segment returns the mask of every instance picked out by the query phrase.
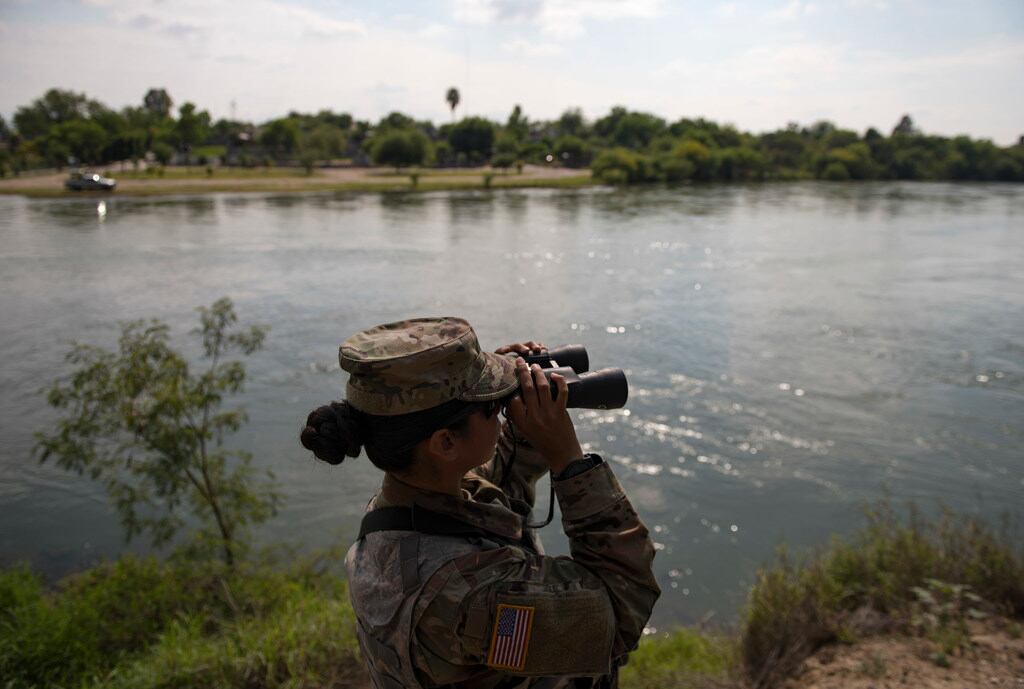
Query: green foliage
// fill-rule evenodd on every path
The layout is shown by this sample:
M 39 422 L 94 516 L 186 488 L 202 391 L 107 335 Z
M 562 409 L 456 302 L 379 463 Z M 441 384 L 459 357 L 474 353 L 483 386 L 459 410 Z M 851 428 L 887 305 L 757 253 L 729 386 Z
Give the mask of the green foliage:
M 449 106 L 454 118 L 454 112 L 460 101 L 460 96 L 459 92 L 455 87 L 451 87 L 446 92 L 445 99 Z
M 527 117 L 523 115 L 521 106 L 516 104 L 512 110 L 505 126 L 505 132 L 517 145 L 525 140 L 529 135 L 529 121 Z
M 45 137 L 50 133 L 51 126 L 86 118 L 87 112 L 88 98 L 83 94 L 57 89 L 50 89 L 41 97 L 30 104 L 17 109 L 13 119 L 15 126 L 20 136 L 30 139 Z
M 429 141 L 423 133 L 415 129 L 389 129 L 374 136 L 370 146 L 371 155 L 375 163 L 399 168 L 411 165 L 422 165 L 429 156 Z
M 299 128 L 295 121 L 290 118 L 281 118 L 270 122 L 264 128 L 259 137 L 260 143 L 279 158 L 290 155 L 296 151 L 299 143 Z
M 158 89 L 154 88 L 147 91 L 143 99 L 144 108 L 150 114 L 153 119 L 164 119 L 169 117 L 173 105 L 173 101 L 165 89 Z
M 655 115 L 617 106 L 589 125 L 578 108 L 567 109 L 554 121 L 529 120 L 517 104 L 503 125 L 475 116 L 438 127 L 394 111 L 375 124 L 327 110 L 314 114 L 294 113 L 260 124 L 223 120 L 211 124 L 209 115 L 190 102 L 182 105 L 175 120 L 170 97 L 164 89 L 150 89 L 140 105 L 116 111 L 79 93 L 52 88 L 30 104 L 16 109 L 13 131 L 0 129 L 0 140 L 8 142 L 8 161 L 0 165 L 15 172 L 45 165 L 64 166 L 69 156 L 98 164 L 139 158 L 149 149 L 168 162 L 158 146 L 170 146 L 188 154 L 209 146 L 223 146 L 226 164 L 245 165 L 268 159 L 309 167 L 309 160 L 328 161 L 344 157 L 362 165 L 374 160 L 374 147 L 388 131 L 419 131 L 427 141 L 423 160 L 406 163 L 438 166 L 500 164 L 513 160 L 545 164 L 549 155 L 567 167 L 584 167 L 601 158 L 604 170 L 594 170 L 594 177 L 611 183 L 692 182 L 822 179 L 831 180 L 921 180 L 1024 181 L 1024 145 L 1005 147 L 964 136 L 949 138 L 925 135 L 909 116 L 902 116 L 888 137 L 873 127 L 862 135 L 823 120 L 804 127 L 793 122 L 778 130 L 757 135 L 702 118 L 684 118 L 669 124 Z M 638 156 L 645 174 L 637 175 L 616 164 L 617 173 L 608 169 L 609 157 L 600 154 L 613 149 L 625 149 Z M 461 97 L 454 87 L 445 94 L 454 116 Z
M 471 117 L 462 120 L 450 128 L 448 138 L 452 149 L 456 154 L 463 153 L 470 164 L 478 164 L 490 159 L 495 138 L 495 127 L 491 122 L 483 118 Z
M 51 686 L 218 686 L 233 687 L 294 686 L 334 686 L 327 678 L 350 680 L 359 671 L 353 616 L 343 583 L 318 560 L 301 560 L 282 572 L 265 565 L 244 565 L 232 571 L 214 562 L 168 562 L 127 557 L 65 579 L 54 593 L 45 592 L 38 577 L 22 566 L 0 573 L 0 673 L 9 689 Z
M 585 141 L 577 136 L 569 135 L 565 135 L 556 140 L 554 144 L 554 152 L 556 157 L 561 163 L 567 167 L 576 168 L 581 167 L 587 164 L 590 152 Z
M 835 161 L 828 163 L 822 173 L 822 179 L 829 181 L 846 181 L 850 179 L 850 174 L 845 165 L 842 162 Z
M 323 123 L 317 125 L 303 141 L 303 149 L 316 159 L 326 161 L 343 156 L 347 145 L 346 133 L 340 128 L 332 124 Z
M 242 390 L 246 373 L 242 362 L 222 360 L 234 350 L 248 355 L 261 348 L 266 328 L 235 329 L 237 318 L 230 300 L 224 298 L 201 310 L 199 334 L 208 363 L 202 371 L 192 372 L 188 361 L 169 345 L 169 327 L 156 320 L 123 323 L 116 352 L 76 342 L 65 358 L 74 370 L 54 383 L 48 394 L 48 402 L 63 413 L 52 432 L 36 434 L 36 453 L 43 462 L 52 459 L 62 468 L 102 480 L 128 539 L 147 532 L 156 546 L 170 541 L 184 527 L 183 509 L 198 519 L 201 527 L 191 547 L 199 551 L 217 548 L 230 566 L 245 544 L 248 525 L 264 521 L 275 512 L 278 496 L 269 482 L 256 483 L 250 454 L 222 449 L 224 436 L 239 429 L 246 419 L 242 410 L 219 411 L 224 397 Z
M 1005 529 L 998 533 L 977 519 L 946 514 L 930 522 L 913 511 L 903 520 L 884 503 L 868 512 L 868 527 L 848 541 L 835 540 L 828 549 L 811 556 L 796 567 L 783 553 L 775 565 L 761 571 L 749 596 L 741 638 L 742 662 L 754 687 L 773 686 L 820 645 L 856 631 L 849 627 L 865 609 L 896 619 L 911 620 L 920 601 L 919 591 L 930 581 L 955 582 L 956 591 L 970 591 L 1000 613 L 1019 618 L 1024 616 L 1024 555 Z
M 159 142 L 152 146 L 152 151 L 157 161 L 162 165 L 167 165 L 174 155 L 174 151 L 172 147 L 167 144 Z
M 195 104 L 185 103 L 179 110 L 179 118 L 174 127 L 175 137 L 181 150 L 189 150 L 206 140 L 210 127 L 210 115 L 205 111 L 197 112 Z
M 911 609 L 911 625 L 921 634 L 926 636 L 939 645 L 942 653 L 952 654 L 969 645 L 970 641 L 967 621 L 985 619 L 988 615 L 984 612 L 985 602 L 972 591 L 970 586 L 963 584 L 952 584 L 928 577 L 922 586 L 912 586 L 911 590 L 915 597 Z
M 94 122 L 86 120 L 73 120 L 50 127 L 50 134 L 46 146 L 49 151 L 60 151 L 50 157 L 54 159 L 65 153 L 85 163 L 101 163 L 101 155 L 107 143 L 107 135 L 103 128 Z
M 655 180 L 655 169 L 647 157 L 624 148 L 619 147 L 605 150 L 598 154 L 591 166 L 593 176 L 600 181 L 607 184 L 618 185 L 632 184 Z
M 628 663 L 620 670 L 620 686 L 624 689 L 699 689 L 708 685 L 708 679 L 725 677 L 735 665 L 735 648 L 731 639 L 707 635 L 693 629 L 679 629 L 672 632 L 656 636 L 646 636 L 641 639 L 638 649 L 630 655 Z

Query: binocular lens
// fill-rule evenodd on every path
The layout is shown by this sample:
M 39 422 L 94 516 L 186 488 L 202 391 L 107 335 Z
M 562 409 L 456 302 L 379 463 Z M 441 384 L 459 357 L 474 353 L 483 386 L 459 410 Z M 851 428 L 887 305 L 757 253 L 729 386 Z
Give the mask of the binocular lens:
M 569 365 L 552 369 L 542 369 L 549 382 L 551 374 L 556 373 L 564 377 L 568 385 L 568 393 L 567 408 L 600 409 L 614 409 L 624 407 L 628 398 L 628 384 L 625 374 L 621 369 L 609 368 L 577 375 Z M 558 390 L 556 386 L 551 386 L 552 399 L 557 396 Z

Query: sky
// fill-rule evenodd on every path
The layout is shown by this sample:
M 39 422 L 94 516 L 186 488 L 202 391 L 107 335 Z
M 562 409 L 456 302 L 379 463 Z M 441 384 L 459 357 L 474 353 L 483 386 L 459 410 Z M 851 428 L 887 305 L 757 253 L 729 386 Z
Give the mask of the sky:
M 462 93 L 457 115 L 480 115 L 503 121 L 517 103 L 531 119 L 551 119 L 576 106 L 592 121 L 616 105 L 654 113 L 669 120 L 702 116 L 756 133 L 824 119 L 861 132 L 871 125 L 887 133 L 905 112 L 927 133 L 984 137 L 1006 146 L 1024 135 L 1024 0 L 736 0 L 699 2 L 695 0 L 359 0 L 0 0 L 0 113 L 6 118 L 53 86 L 83 92 L 114 108 L 139 104 L 148 88 L 165 87 L 177 105 L 190 100 L 213 115 L 260 122 L 294 111 L 335 110 L 373 121 L 394 110 L 441 124 L 452 117 L 443 95 L 453 85 Z

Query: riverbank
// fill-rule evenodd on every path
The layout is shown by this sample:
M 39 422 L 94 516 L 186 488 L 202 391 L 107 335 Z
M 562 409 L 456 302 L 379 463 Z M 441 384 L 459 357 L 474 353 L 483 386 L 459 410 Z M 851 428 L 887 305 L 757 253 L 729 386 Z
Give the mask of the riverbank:
M 165 168 L 164 174 L 130 171 L 119 172 L 115 166 L 109 172 L 118 182 L 116 192 L 72 192 L 64 188 L 66 173 L 0 179 L 0 193 L 46 198 L 67 198 L 121 196 L 138 196 L 240 192 L 290 193 L 344 191 L 376 192 L 395 191 L 436 191 L 493 188 L 578 188 L 596 184 L 588 170 L 526 165 L 521 172 L 495 170 L 490 168 L 458 169 L 428 169 L 397 172 L 392 168 L 326 168 L 314 170 L 311 174 L 292 168 L 214 168 L 211 175 L 202 167 L 182 168 Z
M 688 628 L 645 636 L 620 675 L 623 689 L 709 688 L 734 689 L 824 689 L 911 686 L 935 689 L 968 686 L 1019 687 L 1024 673 L 1024 551 L 1006 530 L 995 530 L 973 518 L 945 516 L 929 522 L 912 513 L 904 518 L 884 506 L 868 514 L 868 526 L 847 540 L 839 540 L 795 565 L 784 557 L 760 571 L 735 632 Z M 10 689 L 44 686 L 123 687 L 369 687 L 354 635 L 354 618 L 340 572 L 340 550 L 310 558 L 282 557 L 246 563 L 231 571 L 216 563 L 173 558 L 166 562 L 128 557 L 64 579 L 53 591 L 45 591 L 39 577 L 23 567 L 0 573 L 0 672 Z

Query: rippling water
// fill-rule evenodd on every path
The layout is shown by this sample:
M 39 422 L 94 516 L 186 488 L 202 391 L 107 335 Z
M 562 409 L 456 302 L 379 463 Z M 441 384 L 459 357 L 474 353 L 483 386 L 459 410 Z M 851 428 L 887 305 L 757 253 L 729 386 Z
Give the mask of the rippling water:
M 38 390 L 64 370 L 62 356 L 70 339 L 110 345 L 117 320 L 157 316 L 171 323 L 184 348 L 199 305 L 229 294 L 244 321 L 271 324 L 267 348 L 249 361 L 250 383 L 243 399 L 252 421 L 232 442 L 255 453 L 257 464 L 274 468 L 287 501 L 281 516 L 260 531 L 259 539 L 319 546 L 354 538 L 358 516 L 380 477 L 364 458 L 337 469 L 313 461 L 294 440 L 308 409 L 343 394 L 335 348 L 346 335 L 376 323 L 417 315 L 455 314 L 471 320 L 486 347 L 529 338 L 588 346 L 594 366 L 621 366 L 630 374 L 631 398 L 625 411 L 577 413 L 580 439 L 610 460 L 658 541 L 657 572 L 665 592 L 654 617 L 657 624 L 693 620 L 713 611 L 728 620 L 740 603 L 754 570 L 783 540 L 799 548 L 860 525 L 860 505 L 883 495 L 981 512 L 1021 511 L 1024 482 L 1024 188 L 1016 186 L 925 184 L 791 185 L 575 192 L 525 191 L 407 195 L 232 195 L 154 199 L 109 198 L 102 216 L 94 199 L 40 200 L 0 197 L 0 413 L 0 559 L 30 558 L 54 575 L 124 550 L 118 526 L 99 485 L 31 460 L 32 433 L 54 419 Z M 550 552 L 567 552 L 557 527 L 544 535 Z

